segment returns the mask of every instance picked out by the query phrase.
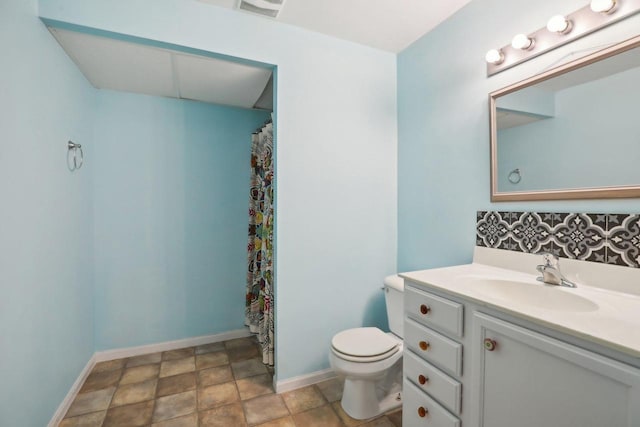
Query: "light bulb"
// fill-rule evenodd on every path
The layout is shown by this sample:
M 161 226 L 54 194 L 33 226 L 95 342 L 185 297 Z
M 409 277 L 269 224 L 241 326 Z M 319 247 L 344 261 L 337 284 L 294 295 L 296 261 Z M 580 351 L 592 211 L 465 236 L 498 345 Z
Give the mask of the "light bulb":
M 495 49 L 491 49 L 486 53 L 485 58 L 486 62 L 492 64 L 497 65 L 503 62 L 504 60 L 504 55 L 502 51 L 503 50 Z
M 534 43 L 534 40 L 528 37 L 527 35 L 523 34 L 517 34 L 512 40 L 511 46 L 516 49 L 526 50 L 531 49 Z
M 590 6 L 592 11 L 598 13 L 612 13 L 616 6 L 616 0 L 591 0 Z
M 560 33 L 564 34 L 568 33 L 571 29 L 571 21 L 567 20 L 565 16 L 561 15 L 555 15 L 548 20 L 547 27 L 548 31 Z

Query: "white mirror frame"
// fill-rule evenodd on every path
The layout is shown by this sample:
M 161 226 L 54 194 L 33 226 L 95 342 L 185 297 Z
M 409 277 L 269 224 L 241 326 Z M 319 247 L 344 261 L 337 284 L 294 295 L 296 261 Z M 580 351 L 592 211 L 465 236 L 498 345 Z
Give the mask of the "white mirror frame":
M 577 199 L 633 198 L 640 198 L 640 185 L 600 187 L 559 189 L 516 192 L 498 192 L 497 165 L 497 125 L 496 102 L 497 98 L 507 95 L 516 91 L 569 72 L 627 51 L 640 46 L 640 36 L 638 36 L 555 68 L 501 89 L 495 91 L 489 94 L 490 122 L 490 147 L 491 165 L 490 169 L 491 189 L 491 202 L 515 201 L 554 200 Z

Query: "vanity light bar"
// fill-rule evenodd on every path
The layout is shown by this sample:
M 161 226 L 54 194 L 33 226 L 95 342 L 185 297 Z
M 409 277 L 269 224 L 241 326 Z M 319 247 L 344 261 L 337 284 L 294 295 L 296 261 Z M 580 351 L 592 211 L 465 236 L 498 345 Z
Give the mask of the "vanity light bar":
M 551 17 L 546 26 L 530 34 L 518 34 L 513 38 L 512 43 L 499 49 L 491 49 L 485 57 L 487 64 L 487 76 L 491 76 L 584 36 L 640 12 L 640 0 L 592 0 L 590 4 L 568 15 L 558 15 Z

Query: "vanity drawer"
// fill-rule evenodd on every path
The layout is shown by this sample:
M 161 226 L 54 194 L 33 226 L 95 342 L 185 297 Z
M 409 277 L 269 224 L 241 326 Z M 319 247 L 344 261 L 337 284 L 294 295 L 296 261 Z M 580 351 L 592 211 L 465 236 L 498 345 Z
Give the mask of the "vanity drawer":
M 456 414 L 460 414 L 461 406 L 461 383 L 453 379 L 429 363 L 419 358 L 408 350 L 404 355 L 403 374 L 419 388 L 427 393 L 441 403 L 448 409 Z
M 403 426 L 408 427 L 430 426 L 437 427 L 460 427 L 461 423 L 459 419 L 450 413 L 444 408 L 405 378 L 403 385 L 404 394 L 403 411 Z
M 463 337 L 463 317 L 464 305 L 429 293 L 412 287 L 405 287 L 405 309 L 409 316 L 423 323 L 459 337 Z
M 406 317 L 404 331 L 404 344 L 425 360 L 429 361 L 454 375 L 461 376 L 462 372 L 462 344 L 456 342 L 422 325 L 411 319 Z

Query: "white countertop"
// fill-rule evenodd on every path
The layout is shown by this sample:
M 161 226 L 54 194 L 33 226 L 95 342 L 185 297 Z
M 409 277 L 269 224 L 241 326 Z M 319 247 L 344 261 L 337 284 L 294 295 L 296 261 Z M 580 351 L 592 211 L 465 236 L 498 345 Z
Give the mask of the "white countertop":
M 591 286 L 578 282 L 578 288 L 571 288 L 546 285 L 536 281 L 536 275 L 475 262 L 471 264 L 403 273 L 398 274 L 406 279 L 429 288 L 439 289 L 453 295 L 461 297 L 480 305 L 494 308 L 535 323 L 582 339 L 603 345 L 640 359 L 640 296 L 609 289 Z M 545 307 L 540 302 L 533 304 L 526 299 L 515 294 L 503 295 L 494 294 L 468 278 L 525 282 L 530 285 L 549 287 L 548 293 L 553 297 L 555 292 L 573 294 L 597 304 L 589 311 L 565 311 L 560 307 Z M 535 272 L 535 264 L 530 268 Z M 523 286 L 516 283 L 512 286 Z

